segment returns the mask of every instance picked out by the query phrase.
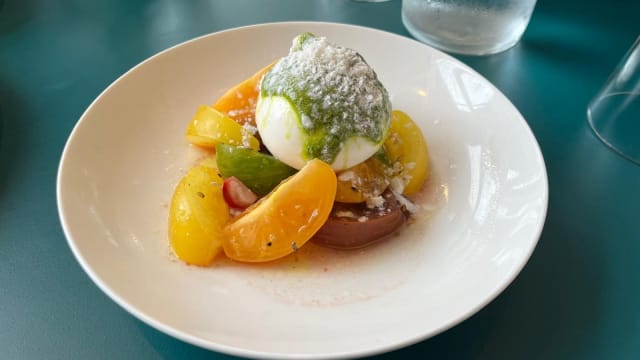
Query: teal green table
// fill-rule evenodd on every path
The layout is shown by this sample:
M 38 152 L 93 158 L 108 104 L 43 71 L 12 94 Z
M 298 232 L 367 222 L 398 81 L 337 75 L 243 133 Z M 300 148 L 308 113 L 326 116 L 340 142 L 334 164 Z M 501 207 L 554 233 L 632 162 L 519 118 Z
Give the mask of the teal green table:
M 69 132 L 86 107 L 110 83 L 134 65 L 157 52 L 188 39 L 211 32 L 254 23 L 296 20 L 341 22 L 367 26 L 409 36 L 400 19 L 400 0 L 376 4 L 341 0 L 142 1 L 0 0 L 0 359 L 215 359 L 230 358 L 176 340 L 145 325 L 115 304 L 93 284 L 74 259 L 61 230 L 56 209 L 55 182 L 58 162 Z M 486 58 L 458 57 L 495 83 L 523 113 L 539 142 L 548 168 L 550 195 L 547 223 L 532 258 L 517 279 L 493 302 L 466 321 L 437 336 L 407 348 L 379 356 L 388 360 L 409 357 L 450 359 L 640 359 L 640 168 L 616 155 L 597 140 L 585 122 L 585 107 L 640 31 L 640 3 L 636 0 L 611 2 L 540 0 L 521 44 L 504 53 Z

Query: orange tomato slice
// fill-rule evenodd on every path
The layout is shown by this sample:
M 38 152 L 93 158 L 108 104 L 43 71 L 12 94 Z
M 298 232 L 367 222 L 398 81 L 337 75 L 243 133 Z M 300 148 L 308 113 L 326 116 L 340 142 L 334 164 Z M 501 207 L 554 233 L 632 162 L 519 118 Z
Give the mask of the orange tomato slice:
M 327 220 L 332 208 L 337 186 L 337 181 L 335 173 L 329 164 L 315 158 L 309 162 L 298 172 L 285 180 L 269 194 L 247 209 L 237 217 L 230 221 L 225 228 L 225 235 L 223 239 L 223 248 L 226 255 L 231 259 L 248 262 L 261 262 L 274 260 L 292 253 L 305 244 L 320 228 Z
M 259 93 L 260 82 L 263 76 L 276 63 L 274 62 L 263 68 L 253 75 L 230 89 L 217 100 L 213 106 L 216 110 L 223 112 L 233 119 L 241 125 L 248 124 L 255 126 L 255 110 Z

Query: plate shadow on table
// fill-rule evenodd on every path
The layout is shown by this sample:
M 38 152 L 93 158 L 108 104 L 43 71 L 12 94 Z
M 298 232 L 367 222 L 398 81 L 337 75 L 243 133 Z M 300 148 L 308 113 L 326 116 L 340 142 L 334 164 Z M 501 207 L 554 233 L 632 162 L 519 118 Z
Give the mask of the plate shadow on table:
M 22 107 L 21 102 L 10 88 L 0 81 L 0 204 L 6 194 L 7 189 L 9 186 L 10 179 L 13 175 L 16 164 L 19 162 L 21 155 L 20 135 L 25 133 L 20 129 L 21 123 L 19 119 L 25 119 L 25 116 L 19 112 Z
M 0 35 L 7 34 L 15 31 L 32 18 L 36 5 L 37 7 L 36 1 L 30 0 L 0 0 Z
M 189 344 L 156 330 L 140 320 L 134 319 L 142 335 L 153 348 L 160 354 L 162 358 L 171 359 L 184 359 L 195 360 L 202 359 L 211 360 L 213 353 L 206 349 Z M 241 359 L 230 355 L 215 353 L 215 359 Z

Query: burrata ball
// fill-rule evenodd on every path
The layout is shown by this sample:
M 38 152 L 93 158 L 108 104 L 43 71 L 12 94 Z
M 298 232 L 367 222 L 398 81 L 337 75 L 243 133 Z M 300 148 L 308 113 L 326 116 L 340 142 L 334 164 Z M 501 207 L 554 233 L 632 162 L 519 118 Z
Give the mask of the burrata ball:
M 337 171 L 349 168 L 366 160 L 378 151 L 384 142 L 390 123 L 391 105 L 387 91 L 378 79 L 374 71 L 356 51 L 330 43 L 326 38 L 307 33 L 296 37 L 288 55 L 277 62 L 271 70 L 265 74 L 261 82 L 256 112 L 256 124 L 263 143 L 274 156 L 290 166 L 300 170 L 310 159 L 318 158 L 328 163 Z

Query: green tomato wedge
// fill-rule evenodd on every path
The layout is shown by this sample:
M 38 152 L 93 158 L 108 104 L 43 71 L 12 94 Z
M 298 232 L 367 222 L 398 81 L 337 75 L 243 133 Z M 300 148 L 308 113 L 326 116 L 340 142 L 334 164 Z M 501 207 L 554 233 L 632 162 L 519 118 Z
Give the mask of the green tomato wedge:
M 283 180 L 297 172 L 294 168 L 290 167 L 274 157 L 251 149 L 220 143 L 216 147 L 216 153 L 218 169 L 223 178 L 234 176 L 240 180 L 258 196 L 263 196 L 267 194 Z

